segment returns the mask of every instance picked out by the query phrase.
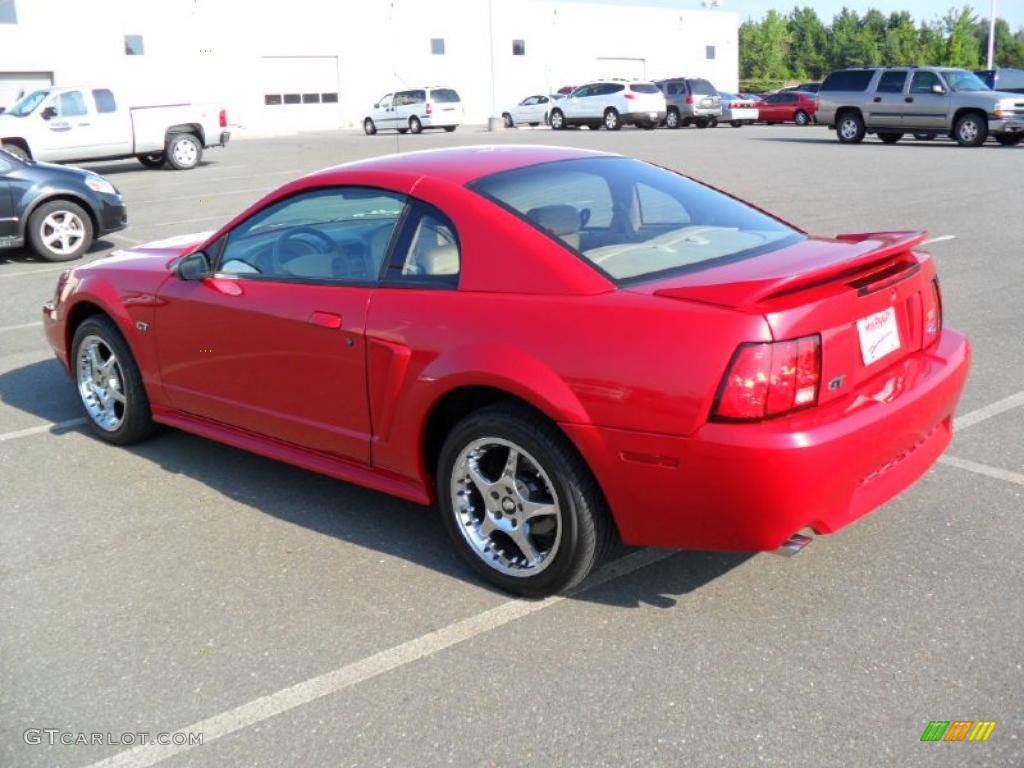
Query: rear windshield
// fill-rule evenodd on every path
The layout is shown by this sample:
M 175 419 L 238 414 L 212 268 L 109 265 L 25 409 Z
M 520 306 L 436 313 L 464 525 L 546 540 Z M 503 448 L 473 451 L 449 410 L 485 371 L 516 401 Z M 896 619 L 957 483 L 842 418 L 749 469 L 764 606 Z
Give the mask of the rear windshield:
M 717 92 L 713 85 L 708 81 L 703 79 L 694 79 L 689 81 L 691 93 L 703 95 L 716 95 Z
M 453 89 L 443 88 L 441 89 L 435 89 L 431 91 L 432 98 L 435 102 L 444 103 L 453 103 L 461 101 L 457 92 Z
M 635 83 L 630 85 L 630 90 L 637 93 L 654 94 L 660 93 L 659 88 L 652 83 Z
M 502 205 L 582 257 L 614 281 L 632 281 L 703 268 L 763 253 L 804 239 L 798 231 L 730 197 L 670 171 L 631 158 L 601 157 L 551 162 L 498 173 L 473 182 L 470 188 Z
M 831 91 L 862 91 L 866 90 L 874 74 L 874 70 L 849 70 L 834 72 L 828 75 L 820 87 L 820 91 L 824 92 Z

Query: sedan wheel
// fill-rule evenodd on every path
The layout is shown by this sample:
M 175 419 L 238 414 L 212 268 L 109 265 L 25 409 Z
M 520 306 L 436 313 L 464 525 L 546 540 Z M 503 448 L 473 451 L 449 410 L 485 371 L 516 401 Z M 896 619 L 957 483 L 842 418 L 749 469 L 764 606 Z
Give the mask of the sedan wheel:
M 550 127 L 554 130 L 563 130 L 565 127 L 564 117 L 562 112 L 556 109 L 550 113 Z
M 801 126 L 807 126 L 810 122 L 810 118 L 807 113 L 799 109 L 794 116 L 794 121 L 796 125 Z

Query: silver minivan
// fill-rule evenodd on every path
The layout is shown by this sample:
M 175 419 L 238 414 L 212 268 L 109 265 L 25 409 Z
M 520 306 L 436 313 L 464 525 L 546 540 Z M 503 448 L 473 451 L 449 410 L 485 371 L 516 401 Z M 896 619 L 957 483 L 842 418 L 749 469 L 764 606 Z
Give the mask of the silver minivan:
M 451 87 L 433 86 L 388 93 L 377 102 L 363 121 L 364 132 L 370 136 L 381 130 L 396 130 L 400 133 L 410 133 L 417 134 L 427 128 L 441 128 L 452 133 L 463 121 L 464 115 L 462 102 L 457 91 Z

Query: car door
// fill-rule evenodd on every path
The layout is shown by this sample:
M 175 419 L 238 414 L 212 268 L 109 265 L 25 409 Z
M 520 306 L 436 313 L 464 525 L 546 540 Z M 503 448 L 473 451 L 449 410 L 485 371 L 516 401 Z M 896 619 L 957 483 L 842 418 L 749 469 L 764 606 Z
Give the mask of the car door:
M 370 420 L 366 384 L 365 322 L 368 304 L 395 229 L 407 202 L 402 194 L 362 187 L 330 187 L 305 191 L 272 204 L 239 224 L 209 250 L 214 276 L 196 282 L 170 277 L 161 287 L 152 325 L 161 364 L 161 382 L 168 401 L 180 412 L 295 445 L 367 464 L 369 459 Z
M 522 101 L 514 108 L 512 113 L 513 121 L 516 125 L 525 124 L 536 121 L 535 115 L 538 96 L 530 96 Z
M 8 159 L 0 151 L 0 246 L 4 246 L 4 241 L 10 241 L 18 236 L 18 223 L 19 219 L 15 210 L 9 183 L 6 176 L 15 166 L 13 161 Z
M 110 89 L 92 89 L 87 101 L 90 108 L 94 143 L 90 153 L 100 156 L 113 156 L 130 154 L 132 150 L 132 132 L 125 104 L 119 106 L 114 94 Z
M 563 102 L 563 111 L 566 117 L 572 119 L 581 119 L 586 117 L 586 109 L 587 103 L 592 97 L 593 90 L 598 86 L 586 85 L 578 88 L 571 93 Z
M 903 117 L 900 125 L 906 130 L 920 130 L 945 131 L 949 130 L 947 117 L 950 104 L 949 90 L 935 72 L 925 70 L 914 72 L 911 77 L 908 91 L 904 99 Z M 937 87 L 942 92 L 935 92 Z
M 95 132 L 90 113 L 85 96 L 81 90 L 72 90 L 55 93 L 45 101 L 39 112 L 40 117 L 45 114 L 52 115 L 46 119 L 46 128 L 41 139 L 44 159 L 65 160 L 84 158 L 88 156 L 96 143 Z
M 783 107 L 783 103 L 787 94 L 783 93 L 776 93 L 766 97 L 761 108 L 760 119 L 767 122 L 778 122 L 786 119 Z
M 908 70 L 886 70 L 880 75 L 874 92 L 869 103 L 865 123 L 870 128 L 884 128 L 899 127 L 902 123 L 904 109 L 907 105 L 904 92 L 908 74 Z
M 396 127 L 396 120 L 394 114 L 393 102 L 394 94 L 389 93 L 380 99 L 375 106 L 371 114 L 371 118 L 378 130 L 392 129 Z

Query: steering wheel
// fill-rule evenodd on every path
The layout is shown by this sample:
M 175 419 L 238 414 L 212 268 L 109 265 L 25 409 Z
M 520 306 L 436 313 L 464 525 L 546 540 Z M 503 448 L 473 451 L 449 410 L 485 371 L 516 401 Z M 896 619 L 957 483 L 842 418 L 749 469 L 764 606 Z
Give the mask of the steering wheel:
M 270 255 L 270 259 L 274 273 L 280 273 L 285 264 L 302 254 L 288 254 L 287 246 L 289 241 L 294 239 L 308 248 L 312 247 L 315 253 L 326 255 L 336 253 L 336 247 L 334 241 L 327 235 L 321 231 L 311 226 L 296 226 L 286 230 L 275 241 Z

